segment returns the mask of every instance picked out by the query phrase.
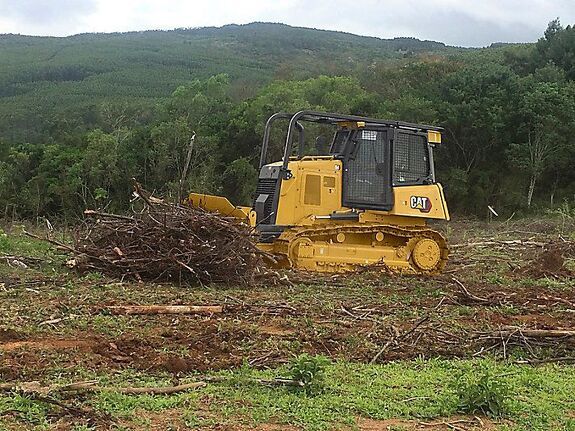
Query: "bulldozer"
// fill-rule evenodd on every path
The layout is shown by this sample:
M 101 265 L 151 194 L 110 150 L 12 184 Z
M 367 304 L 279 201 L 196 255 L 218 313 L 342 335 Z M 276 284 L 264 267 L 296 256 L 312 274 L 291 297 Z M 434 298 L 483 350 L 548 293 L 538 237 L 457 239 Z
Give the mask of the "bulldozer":
M 263 135 L 257 186 L 251 207 L 234 206 L 225 197 L 194 193 L 188 196 L 188 204 L 235 218 L 253 227 L 257 235 L 259 248 L 274 256 L 275 266 L 330 273 L 354 271 L 369 265 L 381 265 L 394 272 L 434 275 L 441 273 L 446 264 L 449 252 L 446 240 L 440 233 L 428 227 L 428 220 L 450 220 L 442 186 L 436 182 L 433 159 L 433 149 L 441 143 L 441 128 L 432 126 L 349 115 L 304 110 L 296 113 L 276 113 L 267 120 Z M 268 162 L 271 136 L 279 133 L 286 140 L 282 147 L 276 148 L 276 154 L 284 153 L 280 161 Z M 306 139 L 309 129 L 333 134 L 330 141 L 321 134 L 312 146 Z M 276 125 L 284 123 L 281 129 Z

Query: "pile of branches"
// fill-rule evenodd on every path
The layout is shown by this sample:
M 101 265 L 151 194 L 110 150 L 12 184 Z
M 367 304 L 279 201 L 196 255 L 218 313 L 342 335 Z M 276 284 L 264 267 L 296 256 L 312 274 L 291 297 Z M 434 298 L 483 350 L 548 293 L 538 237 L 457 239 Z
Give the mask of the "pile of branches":
M 207 212 L 201 209 L 185 205 L 173 204 L 154 198 L 136 186 L 136 193 L 144 203 L 143 210 L 128 216 L 100 212 L 89 210 L 85 211 L 87 218 L 86 224 L 77 234 L 72 251 L 77 256 L 69 261 L 69 265 L 81 271 L 97 271 L 116 277 L 132 277 L 139 280 L 190 282 L 251 282 L 263 263 L 264 255 L 256 246 L 249 227 L 239 223 L 233 218 Z

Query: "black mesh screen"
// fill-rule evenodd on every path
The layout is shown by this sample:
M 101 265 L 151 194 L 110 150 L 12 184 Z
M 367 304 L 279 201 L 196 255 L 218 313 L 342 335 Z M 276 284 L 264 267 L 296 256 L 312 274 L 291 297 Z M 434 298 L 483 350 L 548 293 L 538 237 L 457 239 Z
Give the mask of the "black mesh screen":
M 421 182 L 429 176 L 429 158 L 427 142 L 425 136 L 399 132 L 393 147 L 394 171 L 394 184 L 409 183 L 417 183 Z
M 381 169 L 384 163 L 386 131 L 375 131 L 363 130 L 357 133 L 357 140 L 356 147 L 346 164 L 344 177 L 345 181 L 344 194 L 344 200 L 351 203 L 380 204 L 384 202 L 384 197 L 386 180 Z

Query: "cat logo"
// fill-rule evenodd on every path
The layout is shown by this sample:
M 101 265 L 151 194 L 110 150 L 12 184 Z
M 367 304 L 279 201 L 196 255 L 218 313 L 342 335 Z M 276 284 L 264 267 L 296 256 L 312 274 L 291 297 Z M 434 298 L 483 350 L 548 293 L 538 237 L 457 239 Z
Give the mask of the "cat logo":
M 430 199 L 426 197 L 415 196 L 411 196 L 410 201 L 410 207 L 413 209 L 417 209 L 424 213 L 429 213 L 432 207 L 432 204 Z

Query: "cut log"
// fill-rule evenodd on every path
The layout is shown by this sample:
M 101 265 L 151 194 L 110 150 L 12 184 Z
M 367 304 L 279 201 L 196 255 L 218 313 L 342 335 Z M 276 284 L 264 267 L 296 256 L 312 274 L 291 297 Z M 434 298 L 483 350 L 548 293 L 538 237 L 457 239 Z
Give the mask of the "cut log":
M 216 305 L 125 305 L 123 306 L 110 306 L 106 308 L 114 314 L 131 315 L 144 315 L 167 314 L 215 314 L 223 312 L 223 307 Z
M 103 391 L 110 391 L 128 395 L 148 394 L 155 395 L 159 395 L 170 394 L 187 391 L 188 390 L 201 388 L 206 386 L 206 382 L 193 382 L 193 383 L 178 385 L 179 386 L 159 387 L 125 387 L 121 388 L 107 387 L 96 387 L 95 391 L 96 390 Z
M 466 247 L 473 247 L 496 246 L 528 246 L 543 247 L 548 244 L 543 242 L 517 239 L 518 240 L 495 240 L 475 242 L 464 243 L 456 244 L 451 244 L 449 249 L 456 249 Z
M 567 330 L 553 329 L 549 330 L 539 329 L 523 329 L 517 328 L 515 329 L 504 329 L 497 331 L 493 332 L 491 335 L 495 337 L 510 337 L 515 335 L 519 336 L 535 338 L 556 338 L 571 337 L 575 337 L 575 330 Z
M 147 394 L 156 395 L 171 394 L 199 388 L 205 387 L 206 383 L 202 381 L 189 383 L 176 386 L 156 387 L 105 387 L 96 385 L 94 381 L 79 382 L 61 386 L 57 385 L 41 386 L 38 382 L 4 383 L 0 384 L 0 391 L 16 391 L 28 393 L 37 393 L 45 395 L 57 392 L 72 392 L 76 391 L 80 392 L 84 391 L 97 392 L 102 391 L 119 393 L 129 395 Z

